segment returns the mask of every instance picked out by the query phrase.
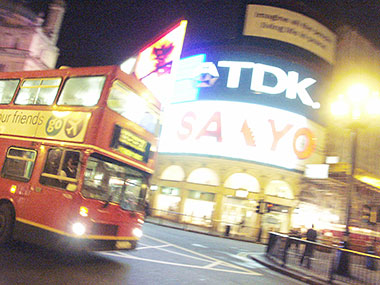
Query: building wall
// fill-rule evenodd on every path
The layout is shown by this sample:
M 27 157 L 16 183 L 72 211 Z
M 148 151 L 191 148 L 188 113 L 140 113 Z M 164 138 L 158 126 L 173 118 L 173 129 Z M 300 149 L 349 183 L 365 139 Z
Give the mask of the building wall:
M 352 28 L 345 26 L 339 29 L 338 54 L 336 63 L 332 77 L 332 84 L 329 93 L 330 98 L 336 98 L 340 94 L 345 94 L 349 86 L 355 82 L 361 82 L 369 87 L 371 93 L 376 92 L 378 97 L 379 92 L 378 83 L 380 80 L 380 51 L 365 38 Z M 380 148 L 380 132 L 378 128 L 379 116 L 368 116 L 364 115 L 361 119 L 362 124 L 358 127 L 358 143 L 356 153 L 356 167 L 362 170 L 368 171 L 374 175 L 379 175 L 380 171 L 380 152 L 376 151 Z M 350 129 L 346 121 L 341 120 L 331 117 L 327 145 L 327 155 L 338 155 L 341 162 L 347 163 L 351 164 L 351 156 L 352 152 L 350 138 Z
M 161 211 L 153 211 L 153 215 L 176 219 L 181 222 L 199 225 L 212 228 L 221 232 L 225 230 L 226 225 L 231 225 L 231 234 L 245 235 L 257 238 L 261 227 L 264 231 L 261 238 L 265 239 L 269 230 L 276 230 L 286 233 L 290 225 L 292 209 L 296 206 L 294 197 L 298 195 L 299 181 L 302 174 L 247 162 L 196 156 L 181 156 L 160 154 L 158 160 L 157 169 L 151 183 L 159 186 L 156 191 L 151 192 L 150 202 L 151 207 Z M 270 203 L 286 206 L 286 213 L 276 212 L 261 215 L 256 213 L 257 205 L 260 200 Z M 235 182 L 226 186 L 226 180 L 235 174 L 246 174 L 257 180 L 258 189 L 251 188 L 252 184 Z M 272 191 L 268 194 L 268 185 L 274 181 L 280 181 L 289 186 L 289 191 Z M 188 196 L 193 191 L 214 195 L 210 201 L 195 200 Z M 196 170 L 208 169 L 217 176 L 196 177 L 190 183 L 189 179 Z M 177 176 L 172 172 L 173 177 L 162 177 L 166 170 L 173 165 L 179 166 L 182 170 L 182 175 Z M 166 188 L 171 188 L 179 190 L 175 198 L 164 194 Z M 276 219 L 276 224 L 264 223 L 269 219 Z M 244 219 L 244 228 L 239 225 Z
M 0 38 L 5 39 L 0 41 L 0 71 L 36 70 L 56 68 L 55 67 L 59 54 L 59 50 L 56 45 L 58 35 L 65 9 L 65 5 L 63 1 L 55 0 L 50 5 L 48 17 L 49 21 L 45 24 L 44 19 L 18 4 L 11 1 L 5 1 L 0 4 Z M 52 19 L 57 20 L 54 23 Z
M 158 186 L 157 190 L 152 192 L 151 201 L 154 208 L 159 210 L 161 206 L 158 197 L 164 195 L 167 199 L 178 203 L 178 207 L 162 209 L 153 214 L 165 216 L 168 210 L 172 218 L 184 215 L 198 216 L 196 212 L 188 214 L 183 211 L 191 189 L 215 194 L 213 200 L 213 212 L 204 219 L 197 217 L 198 221 L 186 220 L 181 222 L 197 223 L 223 231 L 228 222 L 235 226 L 231 230 L 236 234 L 246 234 L 257 238 L 261 233 L 271 229 L 286 233 L 291 227 L 308 226 L 315 222 L 318 229 L 344 231 L 347 215 L 349 181 L 346 169 L 343 176 L 333 175 L 328 179 L 305 178 L 303 171 L 297 172 L 253 162 L 247 162 L 231 159 L 209 157 L 205 155 L 175 154 L 159 153 L 157 169 L 152 181 L 153 185 Z M 350 27 L 343 27 L 337 30 L 337 53 L 335 64 L 331 69 L 316 68 L 320 73 L 325 75 L 326 90 L 320 91 L 317 96 L 323 97 L 324 110 L 319 113 L 328 122 L 326 139 L 317 151 L 324 159 L 310 163 L 324 163 L 325 156 L 338 156 L 341 162 L 349 166 L 352 154 L 350 132 L 343 123 L 329 116 L 331 100 L 335 95 L 344 91 L 343 87 L 354 80 L 357 75 L 361 78 L 369 79 L 371 83 L 378 82 L 379 67 L 380 53 L 372 44 Z M 357 154 L 357 167 L 374 174 L 378 172 L 380 164 L 379 135 L 375 129 L 367 127 L 359 130 Z M 369 229 L 377 229 L 362 219 L 363 206 L 377 200 L 379 195 L 374 188 L 364 183 L 358 182 L 358 186 L 352 195 L 352 204 L 350 224 L 359 232 L 365 232 Z M 249 191 L 246 197 L 236 197 L 244 187 L 230 188 L 223 185 L 229 176 L 238 173 L 248 174 L 258 179 L 259 191 Z M 208 168 L 215 172 L 219 180 L 218 185 L 207 185 L 207 183 L 190 183 L 186 180 L 192 171 L 200 168 Z M 271 181 L 281 181 L 289 185 L 293 195 L 293 199 L 285 199 L 271 195 L 265 190 Z M 178 166 L 184 171 L 180 180 L 170 180 L 162 178 L 162 174 L 172 165 Z M 256 208 L 260 200 L 275 204 L 276 211 L 261 215 L 256 214 Z M 283 49 L 277 56 L 286 60 L 299 63 L 310 68 L 311 66 L 304 54 L 301 61 L 293 56 L 286 56 Z M 163 193 L 168 187 L 179 190 L 175 199 Z M 249 230 L 240 228 L 239 223 L 245 214 Z M 227 48 L 232 55 L 234 50 L 233 46 Z M 259 54 L 263 51 L 250 47 Z M 235 213 L 235 219 L 231 218 L 229 213 Z M 244 61 L 250 61 L 250 57 L 245 56 Z M 271 52 L 269 45 L 266 52 Z M 330 165 L 332 170 L 336 165 Z M 282 192 L 278 186 L 278 193 Z

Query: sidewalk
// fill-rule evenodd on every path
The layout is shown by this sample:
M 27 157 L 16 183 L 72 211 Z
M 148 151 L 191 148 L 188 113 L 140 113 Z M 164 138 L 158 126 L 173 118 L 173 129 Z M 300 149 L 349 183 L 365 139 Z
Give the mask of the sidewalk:
M 185 230 L 186 231 L 205 234 L 213 236 L 220 237 L 237 240 L 250 242 L 259 243 L 252 237 L 250 237 L 242 235 L 236 235 L 230 234 L 227 236 L 223 233 L 215 231 L 211 229 L 200 226 L 189 224 L 184 224 L 169 220 L 164 219 L 159 217 L 155 217 L 149 216 L 145 218 L 145 222 L 177 229 Z
M 249 242 L 258 243 L 254 238 L 250 237 L 243 236 L 237 235 L 229 235 L 227 236 L 222 233 L 218 232 L 199 226 L 187 224 L 183 224 L 168 220 L 156 217 L 146 217 L 145 221 L 149 223 L 192 232 L 198 233 L 205 234 L 218 237 L 231 239 Z M 290 267 L 284 267 L 280 266 L 276 263 L 267 258 L 265 254 L 256 254 L 254 255 L 248 256 L 253 260 L 271 269 L 280 273 L 309 284 L 329 284 L 316 276 L 312 274 L 308 274 L 305 272 L 300 272 L 300 270 L 293 269 Z

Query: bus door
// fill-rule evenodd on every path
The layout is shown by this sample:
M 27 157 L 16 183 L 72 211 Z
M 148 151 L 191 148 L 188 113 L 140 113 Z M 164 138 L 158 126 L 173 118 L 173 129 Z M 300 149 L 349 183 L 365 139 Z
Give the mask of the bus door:
M 42 227 L 51 227 L 60 230 L 65 230 L 70 211 L 73 206 L 73 192 L 76 191 L 80 169 L 80 160 L 81 156 L 79 151 L 60 148 L 51 148 L 47 150 L 39 180 L 31 188 L 32 190 L 30 195 L 25 203 L 25 207 L 28 211 L 28 216 L 32 218 L 32 221 L 38 224 Z

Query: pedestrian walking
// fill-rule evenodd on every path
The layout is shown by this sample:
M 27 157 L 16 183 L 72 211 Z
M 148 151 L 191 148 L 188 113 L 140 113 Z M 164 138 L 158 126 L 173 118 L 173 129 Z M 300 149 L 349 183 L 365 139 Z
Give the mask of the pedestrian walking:
M 300 265 L 302 266 L 305 258 L 306 256 L 307 262 L 307 268 L 310 268 L 311 266 L 311 259 L 313 255 L 313 249 L 314 245 L 311 243 L 306 243 L 304 252 L 302 256 L 300 261 Z M 310 229 L 309 228 L 306 234 L 306 240 L 311 242 L 315 242 L 317 238 L 317 233 L 315 229 L 314 228 L 314 223 Z

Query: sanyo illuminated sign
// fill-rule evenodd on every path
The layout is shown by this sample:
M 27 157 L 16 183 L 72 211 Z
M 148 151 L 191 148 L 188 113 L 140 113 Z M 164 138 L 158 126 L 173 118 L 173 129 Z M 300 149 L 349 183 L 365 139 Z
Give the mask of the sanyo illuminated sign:
M 300 80 L 298 71 L 290 71 L 286 72 L 278 67 L 252 62 L 234 61 L 218 61 L 217 66 L 220 68 L 228 68 L 228 74 L 226 87 L 231 88 L 238 88 L 240 83 L 240 77 L 243 69 L 248 69 L 252 70 L 252 74 L 250 88 L 252 91 L 269 94 L 281 94 L 285 92 L 286 99 L 295 99 L 298 97 L 303 104 L 311 107 L 314 109 L 320 109 L 320 102 L 314 102 L 308 91 L 309 87 L 316 83 L 316 80 L 312 78 L 305 78 Z M 219 73 L 217 68 L 214 63 L 209 62 L 202 63 L 200 72 L 201 84 L 199 87 L 205 87 L 206 85 L 202 83 L 202 78 L 207 78 L 210 87 L 219 77 Z M 277 82 L 271 86 L 266 85 L 264 80 L 266 75 L 271 75 L 275 77 Z

